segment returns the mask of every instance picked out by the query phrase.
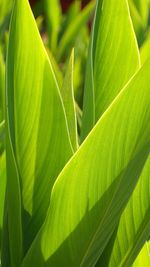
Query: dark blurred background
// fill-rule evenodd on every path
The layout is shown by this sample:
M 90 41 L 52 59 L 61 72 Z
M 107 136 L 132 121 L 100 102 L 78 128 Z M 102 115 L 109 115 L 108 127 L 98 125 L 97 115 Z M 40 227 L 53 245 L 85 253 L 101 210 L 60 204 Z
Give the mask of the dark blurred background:
M 67 11 L 72 2 L 74 2 L 74 0 L 63 0 L 59 1 L 61 2 L 62 11 L 65 12 Z M 30 3 L 32 7 L 38 2 L 40 2 L 40 0 L 30 0 Z M 83 0 L 82 3 L 82 7 L 83 7 L 91 0 Z

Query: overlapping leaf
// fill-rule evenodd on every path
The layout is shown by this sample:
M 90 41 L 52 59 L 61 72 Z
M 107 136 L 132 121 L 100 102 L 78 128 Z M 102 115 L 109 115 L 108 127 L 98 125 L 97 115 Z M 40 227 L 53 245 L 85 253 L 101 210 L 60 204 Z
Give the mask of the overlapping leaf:
M 27 0 L 16 0 L 15 2 L 11 25 L 8 54 L 7 67 L 7 95 L 8 121 L 10 140 L 7 148 L 8 152 L 12 143 L 12 151 L 19 176 L 23 206 L 23 217 L 24 245 L 25 251 L 43 222 L 49 203 L 51 191 L 54 181 L 66 162 L 72 154 L 72 150 L 65 113 L 62 101 L 53 71 L 47 55 L 44 48 Z M 8 164 L 7 167 L 11 174 L 12 166 Z M 11 180 L 10 175 L 7 180 Z
M 47 53 L 50 59 L 50 61 L 52 65 L 53 70 L 58 84 L 59 88 L 61 88 L 63 81 L 63 75 L 59 65 L 57 63 L 52 53 L 48 47 L 47 49 Z
M 143 0 L 145 1 L 141 0 L 129 0 L 129 2 L 133 2 L 136 8 L 139 13 L 139 15 L 140 15 L 143 22 L 143 25 L 146 26 L 147 24 L 149 14 L 150 8 L 149 10 L 150 6 L 150 1 L 148 0 Z
M 95 123 L 111 103 L 123 87 L 136 71 L 139 67 L 139 54 L 131 20 L 129 12 L 129 8 L 126 0 L 119 1 L 109 0 L 104 0 L 102 1 L 97 1 L 97 9 L 95 23 L 93 31 L 93 35 L 90 48 L 89 55 L 86 78 L 84 102 L 82 135 L 82 140 L 84 139 Z
M 149 23 L 150 5 L 150 1 L 148 0 L 128 0 L 129 5 L 130 9 L 131 17 L 133 22 L 134 28 L 138 42 L 139 46 L 143 45 L 145 38 L 149 29 Z
M 137 255 L 147 239 L 149 235 L 150 231 L 150 187 L 149 183 L 150 179 L 150 156 L 146 163 L 143 171 L 138 183 L 130 200 L 126 208 L 121 217 L 115 240 L 113 247 L 112 252 L 109 251 L 105 252 L 105 256 L 111 254 L 109 262 L 109 267 L 116 267 L 131 266 L 135 259 L 136 255 Z M 102 259 L 97 266 L 106 266 Z
M 150 265 L 150 243 L 148 242 L 146 242 L 137 258 L 133 265 L 133 267 L 140 267 L 144 266 L 145 267 L 149 267 Z
M 8 109 L 6 115 L 7 119 L 6 142 L 6 164 L 7 172 L 6 170 L 7 178 L 6 197 L 5 210 L 4 231 L 2 243 L 3 247 L 2 248 L 2 266 L 6 267 L 10 266 L 5 264 L 6 263 L 8 264 L 8 260 L 7 258 L 9 253 L 9 263 L 10 265 L 12 267 L 20 266 L 21 261 L 23 256 L 23 250 L 22 227 L 22 218 L 21 197 L 19 177 L 16 161 L 14 155 L 14 154 L 10 137 L 10 129 L 9 122 Z M 10 251 L 7 251 L 9 247 Z
M 150 150 L 150 77 L 149 73 L 150 61 L 146 63 L 130 82 L 123 88 L 127 82 L 139 68 L 139 55 L 126 0 L 116 2 L 112 0 L 97 1 L 97 13 L 90 48 L 87 68 L 82 139 L 83 140 L 97 121 L 96 125 L 80 148 L 61 172 L 62 169 L 77 147 L 77 137 L 72 78 L 73 66 L 71 58 L 62 89 L 61 95 L 53 72 L 57 73 L 57 66 L 53 61 L 54 72 L 41 40 L 27 0 L 15 0 L 14 10 L 11 25 L 7 64 L 6 121 L 7 189 L 3 238 L 2 261 L 3 267 L 34 267 L 89 267 L 94 266 L 104 250 L 116 228 L 118 230 L 112 251 L 108 251 L 109 259 L 109 267 L 122 267 L 131 266 L 147 237 L 150 231 L 149 208 L 149 184 L 150 162 L 148 157 Z M 76 36 L 78 30 L 88 19 L 94 6 L 93 0 L 70 26 L 61 40 L 58 52 L 58 59 L 63 56 Z M 53 5 L 53 9 L 47 9 L 49 13 L 51 45 L 55 51 L 58 39 L 59 13 L 58 5 Z M 149 263 L 145 246 L 133 267 Z M 2 219 L 5 184 L 2 179 L 3 186 L 0 188 L 3 192 L 0 219 Z M 129 198 L 130 199 L 117 228 L 120 216 Z M 57 11 L 57 21 L 53 19 L 55 7 Z M 140 179 L 131 198 L 131 195 L 140 175 Z M 62 77 L 58 74 L 57 78 L 61 84 Z M 141 173 L 146 161 L 143 173 Z M 105 263 L 101 262 L 104 267 Z
M 150 77 L 149 73 L 150 63 L 149 61 L 122 91 L 110 107 L 104 114 L 83 144 L 61 173 L 56 182 L 53 189 L 51 199 L 50 206 L 46 220 L 23 262 L 22 267 L 29 267 L 38 265 L 40 267 L 46 266 L 51 267 L 59 266 L 64 267 L 94 266 L 99 256 L 100 256 L 117 224 L 122 211 L 138 179 L 149 153 L 150 147 Z

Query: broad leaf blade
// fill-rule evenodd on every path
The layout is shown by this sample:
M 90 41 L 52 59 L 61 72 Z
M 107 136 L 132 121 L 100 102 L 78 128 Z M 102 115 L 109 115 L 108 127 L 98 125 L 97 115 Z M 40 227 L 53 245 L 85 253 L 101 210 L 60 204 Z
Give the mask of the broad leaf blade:
M 51 190 L 54 182 L 57 176 L 65 164 L 72 154 L 72 150 L 64 108 L 56 80 L 52 68 L 45 50 L 29 5 L 28 0 L 16 0 L 13 13 L 10 33 L 8 55 L 7 78 L 8 104 L 8 109 L 10 128 L 10 136 L 13 148 L 14 155 L 16 160 L 22 188 L 22 192 L 24 228 L 24 247 L 27 249 L 42 223 L 45 218 L 50 199 Z
M 30 267 L 38 264 L 39 267 L 47 266 L 76 267 L 89 267 L 94 265 L 104 249 L 109 239 L 117 224 L 122 211 L 126 204 L 138 179 L 149 153 L 150 147 L 150 126 L 149 122 L 150 118 L 150 76 L 149 74 L 150 62 L 144 66 L 134 78 L 121 92 L 107 111 L 106 111 L 88 137 L 73 157 L 65 167 L 58 178 L 53 188 L 48 215 L 45 222 L 23 262 L 22 267 Z
M 97 1 L 97 8 L 95 22 L 92 39 L 89 55 L 88 69 L 86 78 L 93 76 L 93 86 L 88 86 L 86 83 L 84 101 L 82 139 L 83 140 L 91 129 L 93 125 L 93 120 L 89 126 L 89 109 L 91 112 L 91 116 L 95 119 L 94 123 L 98 120 L 103 113 L 108 107 L 123 87 L 138 69 L 140 64 L 139 53 L 129 12 L 129 8 L 126 0 L 119 1 L 109 0 L 105 0 L 101 1 Z M 107 14 L 109 9 L 109 15 Z M 89 67 L 90 63 L 92 67 Z

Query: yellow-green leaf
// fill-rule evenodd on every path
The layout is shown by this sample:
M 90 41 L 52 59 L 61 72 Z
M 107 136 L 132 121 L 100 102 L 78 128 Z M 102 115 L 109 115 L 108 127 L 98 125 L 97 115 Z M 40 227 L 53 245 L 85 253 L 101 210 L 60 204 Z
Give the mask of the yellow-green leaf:
M 118 1 L 110 0 L 104 0 L 100 1 L 97 1 L 97 8 L 90 49 L 89 54 L 89 58 L 87 68 L 85 89 L 84 98 L 83 120 L 82 133 L 82 140 L 85 138 L 93 126 L 108 107 L 123 87 L 139 68 L 140 64 L 140 58 L 136 40 L 130 16 L 127 0 Z M 92 80 L 93 78 L 93 83 L 91 86 Z
M 30 267 L 34 266 L 43 267 L 52 267 L 56 266 L 67 267 L 90 267 L 94 265 L 104 249 L 117 224 L 121 214 L 134 188 L 150 151 L 150 74 L 149 76 L 150 60 L 120 93 L 112 104 L 103 115 L 94 128 L 75 154 L 62 171 L 53 187 L 49 210 L 45 222 L 33 243 L 22 264 L 22 267 Z
M 75 108 L 74 90 L 73 87 L 73 79 L 74 61 L 74 49 L 71 54 L 71 55 L 67 68 L 64 80 L 62 87 L 61 92 L 62 97 L 68 123 L 69 133 L 70 133 L 70 137 L 74 151 L 76 151 L 78 147 L 77 134 L 77 124 Z
M 8 121 L 10 132 L 10 139 L 19 177 L 21 188 L 23 211 L 23 216 L 24 248 L 27 249 L 45 218 L 50 199 L 51 191 L 54 182 L 57 176 L 65 164 L 71 156 L 73 152 L 69 135 L 65 112 L 62 100 L 53 70 L 47 54 L 44 47 L 28 2 L 28 0 L 16 0 L 14 6 L 9 39 L 9 44 L 7 60 L 7 99 Z
M 150 253 L 149 242 L 146 242 L 139 254 L 132 267 L 149 267 L 150 265 Z

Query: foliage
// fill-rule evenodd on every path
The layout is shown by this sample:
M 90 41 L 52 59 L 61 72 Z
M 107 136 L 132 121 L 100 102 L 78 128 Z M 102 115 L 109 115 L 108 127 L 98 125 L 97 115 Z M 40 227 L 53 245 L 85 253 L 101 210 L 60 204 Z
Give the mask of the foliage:
M 131 267 L 150 266 L 149 242 L 150 230 L 150 109 L 150 52 L 149 17 L 150 2 L 137 0 L 102 0 L 92 1 L 82 10 L 80 1 L 73 2 L 67 13 L 63 14 L 58 0 L 39 2 L 33 9 L 36 19 L 27 0 L 15 0 L 13 7 L 11 1 L 0 1 L 0 159 L 0 254 L 2 267 Z M 87 24 L 95 9 L 95 13 L 91 33 Z M 12 12 L 9 33 L 8 27 L 11 8 Z

